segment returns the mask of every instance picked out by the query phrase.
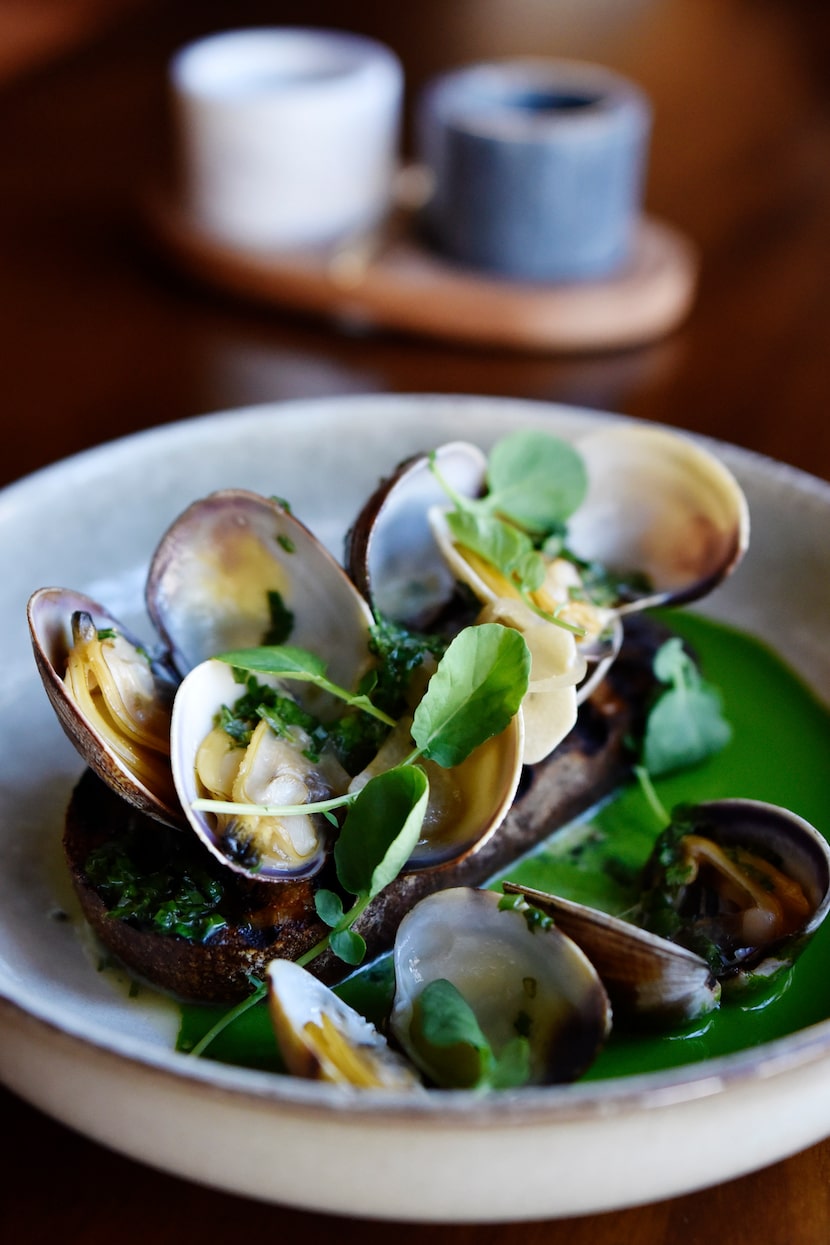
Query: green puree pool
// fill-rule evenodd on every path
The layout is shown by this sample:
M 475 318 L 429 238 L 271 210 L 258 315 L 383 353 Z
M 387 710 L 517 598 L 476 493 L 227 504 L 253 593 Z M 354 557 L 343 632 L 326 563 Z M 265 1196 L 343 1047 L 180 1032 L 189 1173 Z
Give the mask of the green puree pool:
M 830 837 L 830 714 L 775 655 L 748 636 L 692 614 L 674 612 L 666 619 L 696 650 L 705 678 L 719 688 L 734 738 L 721 753 L 694 769 L 657 781 L 655 787 L 664 806 L 725 797 L 750 797 L 790 807 Z M 673 1067 L 760 1044 L 830 1017 L 830 921 L 817 934 L 790 971 L 778 977 L 766 993 L 724 1001 L 716 1012 L 682 1029 L 658 1035 L 626 1034 L 618 1026 L 586 1078 L 594 1080 Z M 623 911 L 632 900 L 631 877 L 647 856 L 659 826 L 638 786 L 624 789 L 591 816 L 556 833 L 546 844 L 503 876 L 612 911 Z M 210 1048 L 210 1057 L 226 1062 L 276 1069 L 280 1066 L 265 1007 L 259 1005 L 226 1031 Z M 384 1015 L 392 985 L 388 958 L 359 972 L 338 991 L 373 1020 Z M 179 1045 L 188 1049 L 222 1013 L 213 1009 L 184 1007 Z

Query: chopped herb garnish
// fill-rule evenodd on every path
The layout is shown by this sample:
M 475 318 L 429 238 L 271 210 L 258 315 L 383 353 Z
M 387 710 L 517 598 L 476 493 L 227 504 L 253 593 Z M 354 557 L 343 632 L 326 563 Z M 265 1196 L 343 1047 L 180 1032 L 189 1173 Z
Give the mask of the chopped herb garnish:
M 367 693 L 371 691 L 374 701 L 389 714 L 398 715 L 402 712 L 413 673 L 420 667 L 429 655 L 439 660 L 447 646 L 447 640 L 438 636 L 421 634 L 387 618 L 379 617 L 371 629 L 369 649 L 378 659 L 378 668 L 371 673 L 371 686 L 366 688 Z
M 90 881 L 102 897 L 111 916 L 141 929 L 150 929 L 157 933 L 180 936 L 192 942 L 204 943 L 227 923 L 220 910 L 224 892 L 223 883 L 208 868 L 193 860 L 187 849 L 190 841 L 179 832 L 157 825 L 152 836 L 129 832 L 94 849 L 85 862 L 85 870 Z
M 262 645 L 279 645 L 285 643 L 290 636 L 294 625 L 294 614 L 286 607 L 281 593 L 276 590 L 268 590 L 267 595 L 270 621 L 270 625 L 262 639 Z

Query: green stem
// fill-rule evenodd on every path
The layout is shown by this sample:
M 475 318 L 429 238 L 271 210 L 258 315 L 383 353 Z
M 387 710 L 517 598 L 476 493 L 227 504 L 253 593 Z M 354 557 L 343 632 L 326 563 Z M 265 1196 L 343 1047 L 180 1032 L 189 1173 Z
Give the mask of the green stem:
M 326 935 L 298 958 L 297 962 L 301 967 L 305 967 L 329 948 L 331 937 L 335 934 L 350 929 L 360 916 L 370 901 L 369 895 L 358 898 L 351 908 L 341 918 L 337 925 L 330 929 Z
M 635 766 L 634 771 L 636 777 L 649 806 L 660 824 L 661 829 L 668 825 L 670 818 L 655 789 L 649 771 L 643 766 Z
M 315 813 L 324 813 L 353 803 L 357 794 L 347 794 L 322 801 L 303 803 L 305 804 L 275 806 L 200 798 L 190 804 L 195 811 L 201 811 L 248 816 L 291 816 Z
M 360 694 L 353 694 L 321 677 L 316 682 L 321 689 L 327 691 L 334 696 L 341 699 L 351 707 L 356 708 L 377 719 L 386 725 L 394 728 L 397 724 L 395 719 L 374 705 L 367 696 Z M 292 678 L 291 674 L 281 677 Z
M 263 999 L 267 993 L 267 983 L 257 981 L 256 987 L 252 994 L 222 1016 L 194 1046 L 189 1053 L 191 1057 L 199 1057 L 225 1029 Z
M 556 614 L 545 610 L 534 602 L 531 594 L 523 585 L 518 584 L 522 599 L 531 611 L 544 620 L 565 630 L 569 631 L 578 638 L 583 638 L 586 634 L 586 629 L 579 625 L 570 623 Z

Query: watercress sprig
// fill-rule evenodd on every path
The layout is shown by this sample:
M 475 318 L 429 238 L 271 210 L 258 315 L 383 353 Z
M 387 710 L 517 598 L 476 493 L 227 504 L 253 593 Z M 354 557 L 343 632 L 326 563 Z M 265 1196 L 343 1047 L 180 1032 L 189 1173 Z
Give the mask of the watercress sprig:
M 483 742 L 504 730 L 515 715 L 527 690 L 530 672 L 530 654 L 524 637 L 516 630 L 497 623 L 487 623 L 465 628 L 452 641 L 442 657 L 414 714 L 411 730 L 414 747 L 402 764 L 412 766 L 420 758 L 448 767 L 458 765 Z M 246 815 L 279 816 L 318 813 L 328 814 L 355 801 L 356 793 L 347 793 L 326 800 L 294 805 L 251 804 L 203 798 L 194 801 L 192 807 L 200 811 Z M 271 669 L 266 670 L 267 658 L 257 667 L 258 673 L 274 673 Z M 223 657 L 227 660 L 240 656 L 234 653 Z
M 721 698 L 717 688 L 705 680 L 678 636 L 672 636 L 661 645 L 654 656 L 652 670 L 662 687 L 650 707 L 634 773 L 645 798 L 661 827 L 668 825 L 671 819 L 655 788 L 654 779 L 697 765 L 726 746 L 732 737 L 732 728 L 724 716 Z
M 655 777 L 695 765 L 722 749 L 731 740 L 732 730 L 724 716 L 721 698 L 717 689 L 705 680 L 684 647 L 681 638 L 673 635 L 658 649 L 653 662 L 653 672 L 664 688 L 651 707 L 647 720 L 642 747 L 642 762 L 651 776 Z
M 527 1036 L 516 1034 L 497 1055 L 480 1026 L 474 1011 L 456 986 L 447 979 L 439 978 L 427 984 L 415 1001 L 410 1029 L 410 1035 L 417 1048 L 423 1065 L 434 1082 L 441 1087 L 477 1090 L 512 1088 L 526 1084 L 530 1075 L 530 1044 Z
M 321 889 L 314 895 L 317 914 L 331 930 L 324 938 L 298 959 L 299 965 L 306 966 L 327 948 L 352 967 L 362 962 L 365 952 L 365 941 L 351 928 L 368 905 L 400 872 L 418 842 L 428 801 L 429 786 L 426 774 L 418 766 L 402 765 L 376 776 L 358 794 L 346 817 L 335 844 L 334 857 L 338 881 L 344 890 L 355 897 L 355 903 L 346 911 L 337 892 Z
M 238 669 L 255 674 L 276 676 L 287 681 L 309 682 L 350 706 L 366 713 L 389 726 L 395 726 L 395 720 L 373 704 L 369 697 L 360 693 L 352 693 L 329 680 L 326 674 L 326 663 L 314 653 L 298 646 L 288 645 L 271 645 L 230 651 L 217 655 L 218 659 Z

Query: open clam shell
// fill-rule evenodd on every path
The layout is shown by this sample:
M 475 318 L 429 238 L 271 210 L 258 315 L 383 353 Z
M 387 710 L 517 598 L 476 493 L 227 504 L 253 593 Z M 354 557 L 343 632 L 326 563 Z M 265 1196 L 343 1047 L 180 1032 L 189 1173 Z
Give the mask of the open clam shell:
M 223 662 L 206 661 L 195 668 L 183 679 L 174 703 L 171 730 L 171 762 L 176 791 L 190 825 L 209 851 L 230 868 L 262 881 L 276 881 L 311 876 L 321 868 L 330 847 L 332 828 L 322 815 L 285 817 L 279 832 L 280 851 L 257 858 L 245 851 L 245 822 L 237 828 L 212 812 L 194 808 L 194 803 L 208 794 L 197 772 L 197 757 L 213 729 L 216 716 L 222 705 L 231 705 L 241 693 L 230 666 Z M 404 869 L 408 871 L 436 868 L 456 862 L 480 849 L 494 834 L 512 805 L 521 775 L 523 743 L 522 717 L 517 714 L 504 731 L 481 744 L 463 763 L 448 770 L 429 762 L 424 763 L 430 782 L 430 797 L 421 837 Z M 348 776 L 324 758 L 318 763 L 309 761 L 298 752 L 292 767 L 294 777 L 302 770 L 291 800 L 274 795 L 262 803 L 300 803 L 358 789 L 375 774 L 399 762 L 394 743 L 389 751 L 382 748 L 376 763 L 350 784 Z M 274 772 L 272 791 L 288 789 Z M 404 753 L 412 748 L 409 736 Z
M 148 614 L 169 648 L 174 663 L 182 675 L 205 660 L 225 651 L 269 643 L 291 642 L 326 658 L 331 680 L 350 687 L 368 660 L 367 640 L 373 614 L 344 571 L 315 536 L 279 502 L 244 490 L 221 490 L 195 502 L 176 519 L 161 540 L 151 560 L 146 588 Z
M 621 580 L 620 596 L 609 605 L 584 607 L 574 600 L 567 609 L 585 614 L 589 633 L 572 646 L 572 657 L 560 663 L 561 684 L 573 680 L 575 693 L 557 689 L 553 703 L 547 707 L 537 687 L 526 705 L 526 762 L 541 761 L 563 736 L 554 728 L 545 729 L 545 717 L 556 723 L 571 714 L 595 689 L 615 659 L 622 641 L 622 616 L 659 604 L 687 602 L 705 595 L 736 567 L 748 544 L 749 522 L 746 501 L 734 475 L 712 454 L 690 438 L 662 428 L 626 423 L 606 426 L 576 443 L 588 469 L 588 495 L 568 523 L 567 547 L 580 561 L 599 565 Z M 453 598 L 458 584 L 463 584 L 486 609 L 522 610 L 514 590 L 453 541 L 446 522 L 447 496 L 431 469 L 431 456 L 424 454 L 408 460 L 373 494 L 354 524 L 347 545 L 348 571 L 375 608 L 410 626 L 429 627 Z M 454 441 L 438 448 L 433 456 L 441 474 L 458 494 L 475 498 L 487 489 L 487 458 L 476 445 Z M 556 599 L 568 600 L 568 562 L 558 562 L 555 587 Z M 514 621 L 528 636 L 530 610 L 524 607 L 524 622 Z
M 27 613 L 35 660 L 47 694 L 63 730 L 90 768 L 130 803 L 156 819 L 175 826 L 183 824 L 183 816 L 175 795 L 169 763 L 169 723 L 176 682 L 149 659 L 140 640 L 105 608 L 82 593 L 56 587 L 37 589 L 28 602 Z
M 554 927 L 538 928 L 519 910 L 502 910 L 498 893 L 466 888 L 452 888 L 422 899 L 400 923 L 393 954 L 396 987 L 389 1031 L 430 1081 L 443 1087 L 470 1085 L 463 1052 L 431 1042 L 424 1032 L 421 997 L 430 983 L 448 982 L 459 991 L 497 1056 L 522 1035 L 528 1039 L 528 1083 L 555 1083 L 576 1079 L 593 1061 L 610 1031 L 611 1015 L 609 1000 L 594 968 L 577 945 Z
M 209 659 L 195 667 L 183 680 L 175 698 L 171 724 L 171 764 L 176 791 L 188 822 L 205 847 L 222 863 L 234 871 L 258 880 L 278 882 L 312 876 L 322 867 L 328 853 L 331 827 L 321 815 L 300 814 L 276 818 L 240 818 L 194 809 L 194 803 L 207 795 L 213 796 L 200 781 L 196 760 L 213 731 L 217 713 L 237 700 L 242 690 L 229 664 Z M 287 788 L 280 773 L 268 773 L 261 785 L 264 803 L 291 805 L 307 802 L 311 798 L 331 794 L 311 763 L 298 750 L 292 754 Z M 224 744 L 227 757 L 237 765 L 248 754 L 241 748 L 235 748 L 229 736 Z M 224 798 L 231 799 L 230 789 Z
M 267 970 L 269 1012 L 280 1052 L 291 1075 L 357 1088 L 420 1091 L 421 1082 L 413 1067 L 396 1051 L 391 1048 L 383 1035 L 368 1021 L 304 968 L 291 960 L 273 960 Z
M 504 893 L 521 895 L 529 904 L 552 917 L 559 928 L 579 945 L 596 969 L 609 995 L 616 1020 L 644 1020 L 649 1024 L 670 1026 L 704 1015 L 718 1005 L 721 989 L 706 961 L 694 953 L 614 916 L 572 901 L 515 883 L 504 882 Z
M 447 504 L 447 495 L 431 468 L 431 454 L 420 454 L 407 459 L 379 486 L 358 515 L 347 536 L 345 562 L 351 576 L 361 593 L 381 615 L 417 630 L 427 628 L 451 601 L 455 588 L 455 576 L 439 554 L 428 518 L 431 508 Z M 443 479 L 461 495 L 473 497 L 481 492 L 486 476 L 487 460 L 481 449 L 467 442 L 449 442 L 435 449 L 434 459 Z
M 585 562 L 597 562 L 623 577 L 632 573 L 645 576 L 650 587 L 616 603 L 615 610 L 620 614 L 664 604 L 682 604 L 705 596 L 736 568 L 749 543 L 749 517 L 746 499 L 735 477 L 718 458 L 689 437 L 664 428 L 625 423 L 603 427 L 576 443 L 587 467 L 588 495 L 568 523 L 568 545 Z
M 575 443 L 587 468 L 588 493 L 568 522 L 567 546 L 577 557 L 621 575 L 646 576 L 650 586 L 616 602 L 611 611 L 624 613 L 661 604 L 687 602 L 704 596 L 736 568 L 749 543 L 748 503 L 735 477 L 715 455 L 692 438 L 666 428 L 626 422 L 606 425 Z M 397 589 L 402 578 L 418 595 L 430 585 L 430 602 L 435 611 L 448 601 L 454 580 L 463 577 L 481 601 L 491 601 L 496 594 L 465 560 L 453 564 L 450 579 L 440 565 L 447 557 L 447 545 L 435 520 L 430 528 L 429 511 L 448 507 L 447 496 L 431 472 L 428 454 L 409 459 L 369 500 L 353 526 L 347 553 L 348 571 L 376 607 L 412 600 L 412 594 Z M 454 442 L 438 448 L 434 454 L 441 473 L 460 495 L 479 497 L 486 489 L 487 459 L 474 444 Z M 401 607 L 391 615 L 406 623 L 415 617 Z
M 660 893 L 662 903 L 668 897 L 682 920 L 674 939 L 693 945 L 702 938 L 721 947 L 721 965 L 716 971 L 726 986 L 770 977 L 781 967 L 788 967 L 830 911 L 830 843 L 812 824 L 790 810 L 758 800 L 731 798 L 697 804 L 684 814 L 690 832 L 686 843 L 696 840 L 696 849 L 689 853 L 695 864 L 695 874 L 683 885 L 668 884 L 660 854 L 656 851 L 646 871 L 646 884 Z
M 528 903 L 551 916 L 559 927 L 580 945 L 596 967 L 610 994 L 616 1014 L 667 1024 L 701 1015 L 717 1004 L 721 992 L 768 981 L 791 964 L 830 910 L 830 847 L 822 835 L 804 819 L 778 806 L 747 799 L 727 799 L 698 804 L 685 815 L 696 843 L 685 881 L 668 881 L 664 869 L 668 857 L 658 848 L 645 873 L 645 885 L 659 894 L 658 915 L 670 917 L 671 936 L 663 936 L 590 907 L 511 882 L 504 882 L 504 892 L 522 895 Z M 676 872 L 684 857 L 671 854 L 671 869 Z
M 406 872 L 455 864 L 483 848 L 497 831 L 510 810 L 518 789 L 523 761 L 523 721 L 518 714 L 500 734 L 484 742 L 465 761 L 449 770 L 444 770 L 430 762 L 423 764 L 430 782 L 430 798 L 422 834 L 405 867 Z

